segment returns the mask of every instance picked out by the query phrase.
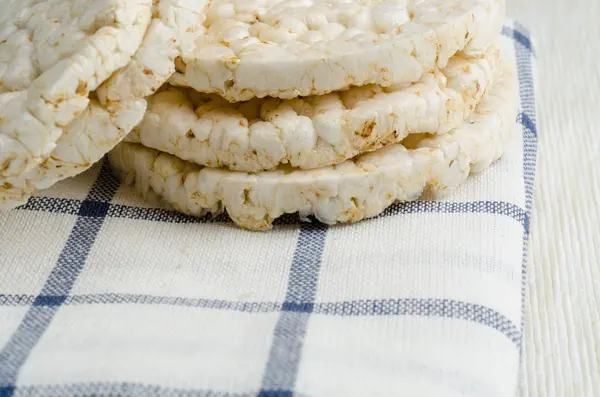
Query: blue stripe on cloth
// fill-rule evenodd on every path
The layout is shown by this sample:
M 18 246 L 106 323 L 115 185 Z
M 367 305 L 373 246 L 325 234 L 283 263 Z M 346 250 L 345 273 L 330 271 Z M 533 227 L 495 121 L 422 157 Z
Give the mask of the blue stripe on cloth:
M 409 316 L 440 317 L 464 320 L 481 324 L 496 330 L 503 334 L 519 347 L 521 343 L 521 332 L 510 319 L 495 310 L 479 305 L 465 302 L 446 299 L 420 298 L 408 298 L 404 299 L 370 300 L 336 303 L 324 303 L 316 305 L 313 313 L 320 314 L 346 316 L 364 316 L 368 315 L 389 316 Z
M 514 21 L 513 26 L 513 30 L 518 34 L 513 37 L 515 41 L 519 42 L 527 48 L 530 52 L 532 56 L 535 56 L 535 47 L 532 42 L 530 33 L 528 29 L 518 21 Z M 519 37 L 522 36 L 523 38 Z
M 526 29 L 517 23 L 514 27 L 503 26 L 501 34 L 511 38 L 515 41 L 521 44 L 529 50 L 533 55 L 534 49 L 530 37 Z
M 518 118 L 519 116 L 518 122 L 524 127 L 528 130 L 537 138 L 537 127 L 535 123 L 529 117 L 526 113 L 520 112 Z
M 387 208 L 379 217 L 394 216 L 406 214 L 429 213 L 486 213 L 511 217 L 523 225 L 527 224 L 527 212 L 515 204 L 507 202 L 499 201 L 454 202 L 444 201 L 420 201 L 396 203 Z M 232 223 L 231 219 L 225 215 L 221 215 L 214 217 L 194 217 L 163 209 L 134 207 L 125 205 L 110 204 L 108 208 L 107 217 L 175 223 L 208 223 L 212 222 L 225 223 Z M 55 199 L 45 197 L 32 197 L 27 205 L 20 208 L 22 210 L 76 214 L 81 204 L 77 200 Z M 297 214 L 288 214 L 275 220 L 274 225 L 305 225 L 308 223 L 302 221 Z
M 29 199 L 27 203 L 17 209 L 21 210 L 36 211 L 53 213 L 68 214 L 74 215 L 77 214 L 81 205 L 81 200 L 61 198 L 57 198 L 40 196 L 34 196 Z
M 110 294 L 62 296 L 48 296 L 38 297 L 31 295 L 0 295 L 0 306 L 26 306 L 41 298 L 48 301 L 61 301 L 65 305 L 87 305 L 104 304 L 108 305 L 125 304 L 152 305 L 164 305 L 188 307 L 207 309 L 239 311 L 250 313 L 263 313 L 278 312 L 309 313 L 333 316 L 357 316 L 368 315 L 379 316 L 383 315 L 388 316 L 410 315 L 419 316 L 435 316 L 462 319 L 476 322 L 494 329 L 502 333 L 514 342 L 519 343 L 514 337 L 514 331 L 518 329 L 512 321 L 498 312 L 483 306 L 449 299 L 401 298 L 396 299 L 325 302 L 314 303 L 310 302 L 297 303 L 287 301 L 283 303 L 271 302 L 260 302 L 213 300 L 207 299 L 158 296 L 139 294 Z
M 109 164 L 105 163 L 103 172 L 101 172 L 85 200 L 80 205 L 76 221 L 54 267 L 47 279 L 39 295 L 34 301 L 16 330 L 0 352 L 0 387 L 4 387 L 2 397 L 12 396 L 11 389 L 14 385 L 20 370 L 30 353 L 44 333 L 57 312 L 61 304 L 65 301 L 85 263 L 99 231 L 107 214 L 108 204 L 114 195 L 118 187 L 118 183 L 107 168 Z
M 150 385 L 134 383 L 75 383 L 77 384 L 24 386 L 17 388 L 14 397 L 28 396 L 43 397 L 73 397 L 92 396 L 97 397 L 101 396 L 122 397 L 248 397 L 255 396 L 257 393 L 234 393 L 220 392 L 209 390 L 200 390 L 171 388 L 155 385 Z M 2 393 L 9 388 L 0 388 L 0 397 L 10 396 Z
M 515 39 L 515 50 L 517 65 L 517 75 L 519 88 L 521 111 L 519 119 L 523 128 L 523 145 L 524 155 L 523 162 L 526 202 L 525 208 L 529 216 L 532 204 L 537 151 L 537 138 L 538 130 L 536 122 L 535 84 L 533 74 L 533 55 L 532 50 Z M 520 29 L 521 36 L 529 37 L 528 31 L 516 24 Z
M 527 213 L 523 209 L 516 205 L 511 203 L 500 201 L 485 201 L 463 202 L 437 201 L 414 201 L 416 202 L 398 203 L 387 208 L 379 217 L 384 216 L 390 216 L 404 214 L 427 213 L 485 213 L 495 215 L 501 215 L 510 217 L 522 224 L 526 228 L 528 224 Z
M 312 224 L 301 227 L 289 275 L 287 291 L 280 316 L 274 330 L 273 341 L 263 377 L 261 390 L 257 396 L 264 397 L 287 396 L 294 391 L 301 356 L 302 346 L 310 315 L 313 310 L 317 289 L 318 280 L 326 238 L 327 226 L 320 224 Z
M 537 142 L 538 132 L 536 124 L 535 84 L 533 76 L 532 60 L 534 53 L 529 36 L 529 32 L 520 25 L 517 25 L 513 33 L 517 67 L 517 77 L 519 85 L 519 91 L 521 111 L 519 118 L 523 133 L 523 179 L 525 194 L 525 201 L 527 218 L 530 219 L 532 209 L 537 150 Z M 521 311 L 520 334 L 522 339 L 524 330 L 525 308 L 527 277 L 527 268 L 529 233 L 529 227 L 527 227 L 523 234 L 521 281 Z M 520 354 L 523 355 L 523 344 L 520 343 Z

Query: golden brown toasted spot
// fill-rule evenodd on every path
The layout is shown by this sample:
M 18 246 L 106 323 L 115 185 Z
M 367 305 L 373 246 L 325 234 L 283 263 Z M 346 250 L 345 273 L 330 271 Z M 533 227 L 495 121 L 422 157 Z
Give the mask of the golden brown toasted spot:
M 186 66 L 181 57 L 179 56 L 175 58 L 175 66 L 177 71 L 181 73 L 184 73 L 186 68 Z
M 80 80 L 76 90 L 76 93 L 79 95 L 84 95 L 87 93 L 87 89 L 88 85 L 87 82 Z
M 371 120 L 366 122 L 361 131 L 357 131 L 357 134 L 364 138 L 369 137 L 372 133 L 376 125 L 376 121 L 375 120 Z
M 9 168 L 10 164 L 12 160 L 13 159 L 6 159 L 8 160 L 4 160 L 0 166 L 0 171 L 3 171 Z

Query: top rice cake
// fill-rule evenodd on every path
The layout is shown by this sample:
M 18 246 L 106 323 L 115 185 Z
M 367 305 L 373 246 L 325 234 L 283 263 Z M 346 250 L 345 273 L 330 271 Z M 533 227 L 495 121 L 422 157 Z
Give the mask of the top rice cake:
M 496 40 L 500 32 L 505 10 L 505 0 L 217 0 L 213 0 L 208 9 L 205 25 L 206 34 L 196 40 L 196 45 L 178 60 L 178 73 L 171 78 L 171 84 L 191 87 L 201 92 L 218 94 L 231 102 L 235 102 L 268 96 L 286 99 L 310 95 L 320 95 L 354 86 L 376 84 L 385 87 L 416 82 L 425 73 L 435 68 L 443 68 L 455 53 L 460 52 L 469 57 L 485 53 Z

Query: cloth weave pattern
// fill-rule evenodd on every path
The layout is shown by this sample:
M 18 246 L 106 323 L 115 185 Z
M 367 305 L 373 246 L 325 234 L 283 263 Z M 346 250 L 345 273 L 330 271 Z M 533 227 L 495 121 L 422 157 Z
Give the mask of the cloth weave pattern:
M 60 183 L 14 211 L 0 215 L 0 366 L 0 396 L 195 396 L 199 397 L 284 396 L 510 396 L 516 393 L 523 335 L 523 305 L 527 248 L 537 149 L 534 77 L 534 54 L 527 30 L 516 23 L 506 23 L 502 37 L 512 41 L 518 70 L 520 101 L 518 131 L 508 153 L 489 169 L 473 176 L 456 193 L 443 200 L 395 204 L 378 217 L 352 225 L 326 226 L 316 222 L 306 223 L 291 215 L 282 217 L 270 233 L 241 231 L 224 216 L 192 218 L 143 203 L 129 187 L 121 186 L 104 162 L 78 177 Z

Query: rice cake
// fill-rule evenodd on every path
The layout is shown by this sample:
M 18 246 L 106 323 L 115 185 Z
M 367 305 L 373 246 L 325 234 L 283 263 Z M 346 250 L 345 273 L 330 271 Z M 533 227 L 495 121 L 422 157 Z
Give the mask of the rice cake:
M 445 133 L 458 126 L 472 111 L 493 82 L 500 69 L 499 51 L 496 47 L 483 58 L 452 57 L 445 69 L 429 72 L 418 82 L 407 87 L 384 88 L 374 85 L 352 88 L 346 91 L 289 100 L 257 99 L 233 104 L 213 95 L 201 95 L 190 89 L 170 88 L 149 98 L 149 107 L 143 121 L 127 139 L 201 165 L 211 167 L 223 167 L 238 171 L 254 172 L 274 169 L 281 164 L 289 164 L 294 168 L 311 169 L 340 163 L 361 153 L 374 150 L 391 143 L 398 143 L 411 133 Z
M 286 213 L 298 213 L 304 218 L 313 215 L 322 223 L 354 222 L 377 215 L 394 202 L 416 200 L 428 189 L 436 195 L 446 194 L 468 178 L 469 174 L 486 168 L 502 155 L 508 138 L 515 129 L 518 96 L 514 64 L 505 64 L 501 79 L 484 97 L 468 120 L 447 134 L 413 137 L 405 144 L 394 144 L 337 165 L 310 170 L 296 170 L 288 166 L 281 166 L 277 170 L 254 173 L 235 172 L 223 169 L 205 168 L 140 144 L 123 142 L 110 152 L 107 158 L 126 183 L 134 184 L 141 195 L 147 198 L 159 197 L 168 207 L 184 213 L 199 216 L 209 213 L 219 213 L 225 210 L 236 224 L 243 228 L 258 230 L 271 229 L 273 220 Z
M 0 6 L 0 186 L 13 183 L 12 178 L 17 178 L 37 166 L 51 155 L 66 126 L 88 107 L 89 100 L 88 95 L 117 70 L 125 66 L 140 46 L 151 17 L 151 0 L 4 0 Z
M 173 75 L 172 84 L 190 86 L 199 92 L 216 93 L 231 102 L 235 102 L 268 96 L 285 99 L 311 95 L 321 95 L 355 86 L 374 84 L 384 87 L 416 82 L 426 73 L 436 68 L 442 68 L 457 51 L 473 57 L 484 54 L 497 38 L 500 33 L 505 13 L 505 0 L 285 0 L 213 0 L 209 8 L 206 23 L 207 33 L 196 41 L 195 49 L 183 55 L 179 63 L 179 74 Z
M 154 93 L 175 71 L 174 59 L 182 53 L 183 49 L 193 45 L 193 41 L 204 32 L 203 24 L 208 0 L 188 2 L 184 0 L 154 0 L 151 21 L 140 46 L 128 64 L 114 73 L 98 89 L 86 110 L 66 126 L 49 157 L 36 166 L 18 176 L 6 178 L 0 186 L 0 209 L 4 210 L 13 208 L 26 202 L 28 198 L 38 190 L 46 188 L 61 180 L 78 174 L 86 170 L 99 160 L 128 134 L 141 120 L 147 108 L 145 97 Z

